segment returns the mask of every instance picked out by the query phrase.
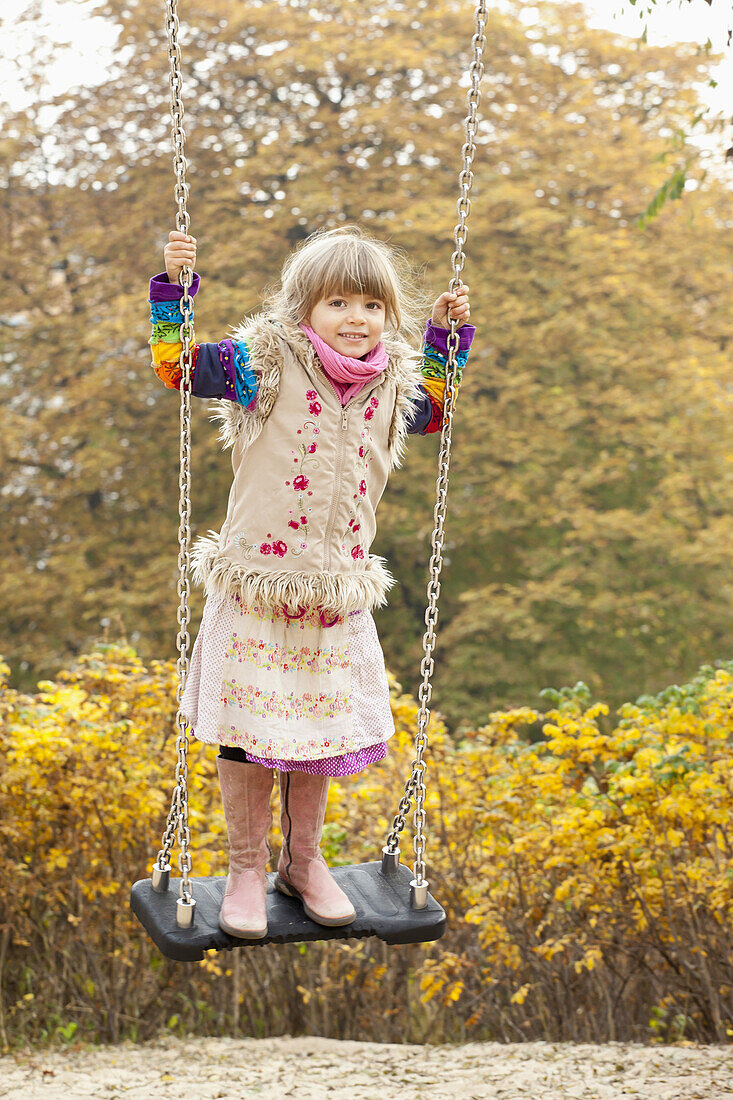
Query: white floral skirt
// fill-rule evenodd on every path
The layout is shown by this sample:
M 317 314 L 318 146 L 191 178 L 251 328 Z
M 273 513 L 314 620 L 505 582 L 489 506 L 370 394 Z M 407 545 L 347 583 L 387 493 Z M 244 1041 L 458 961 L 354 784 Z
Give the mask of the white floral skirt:
M 256 603 L 246 608 L 238 596 L 208 597 L 200 626 L 180 707 L 197 740 L 240 747 L 250 756 L 276 764 L 285 761 L 313 761 L 367 751 L 387 741 L 395 733 L 383 654 L 371 612 L 361 609 L 338 617 L 332 625 L 323 625 L 319 611 L 308 609 L 298 618 Z

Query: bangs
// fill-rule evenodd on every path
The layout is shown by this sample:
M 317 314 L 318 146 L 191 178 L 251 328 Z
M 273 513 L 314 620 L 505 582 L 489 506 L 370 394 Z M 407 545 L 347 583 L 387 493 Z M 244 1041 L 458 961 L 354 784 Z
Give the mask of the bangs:
M 384 303 L 387 319 L 398 329 L 401 321 L 401 311 L 397 276 L 389 253 L 380 242 L 361 236 L 342 234 L 324 234 L 311 240 L 298 254 L 297 277 L 302 315 L 298 320 L 304 320 L 321 299 L 342 294 L 362 294 L 366 297 L 378 299 Z
M 321 299 L 339 294 L 362 294 L 366 297 L 380 299 L 390 312 L 394 314 L 396 303 L 394 280 L 382 261 L 368 248 L 356 241 L 342 242 L 350 247 L 335 249 L 315 262 L 312 274 L 313 298 L 311 308 Z

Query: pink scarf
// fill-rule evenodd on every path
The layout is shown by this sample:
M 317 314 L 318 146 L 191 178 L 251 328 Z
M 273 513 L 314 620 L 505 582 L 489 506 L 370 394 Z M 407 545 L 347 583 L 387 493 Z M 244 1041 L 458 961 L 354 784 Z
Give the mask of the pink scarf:
M 298 325 L 313 344 L 324 370 L 337 391 L 342 407 L 354 396 L 357 395 L 366 383 L 383 371 L 387 365 L 388 355 L 381 341 L 362 359 L 356 358 L 339 353 L 323 341 L 314 330 L 304 324 Z

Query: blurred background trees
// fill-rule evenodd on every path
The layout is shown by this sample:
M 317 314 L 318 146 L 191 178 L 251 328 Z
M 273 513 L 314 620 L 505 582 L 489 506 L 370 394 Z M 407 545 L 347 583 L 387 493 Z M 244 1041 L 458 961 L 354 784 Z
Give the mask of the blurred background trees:
M 691 47 L 647 48 L 587 26 L 580 6 L 540 3 L 538 23 L 525 25 L 518 3 L 491 14 L 466 270 L 478 333 L 457 409 L 434 697 L 454 732 L 483 720 L 491 708 L 534 701 L 540 688 L 581 678 L 612 704 L 692 674 L 701 662 L 728 656 L 732 605 L 733 423 L 731 416 L 731 190 L 723 172 L 705 172 L 694 145 L 680 137 L 689 177 L 683 202 L 669 202 L 643 232 L 636 222 L 670 172 L 661 157 L 694 108 L 708 66 Z M 174 223 L 166 54 L 160 6 L 107 0 L 96 10 L 120 27 L 115 68 L 106 83 L 57 98 L 55 122 L 41 105 L 6 116 L 0 141 L 0 220 L 6 271 L 0 318 L 3 430 L 0 445 L 0 647 L 20 684 L 51 673 L 103 634 L 128 637 L 144 656 L 168 657 L 175 647 L 178 397 L 160 386 L 148 365 L 147 279 L 162 268 L 162 248 Z M 186 2 L 182 29 L 192 228 L 199 242 L 198 340 L 216 340 L 257 305 L 294 244 L 319 226 L 353 220 L 407 250 L 436 295 L 448 284 L 472 21 L 471 4 L 386 1 L 373 14 L 351 0 L 259 4 L 253 0 Z M 439 440 L 417 437 L 382 500 L 374 552 L 386 556 L 398 581 L 389 606 L 375 614 L 388 666 L 410 692 L 418 680 Z M 196 533 L 220 526 L 231 470 L 200 402 L 195 421 L 193 512 Z M 44 61 L 42 50 L 28 73 L 35 80 Z

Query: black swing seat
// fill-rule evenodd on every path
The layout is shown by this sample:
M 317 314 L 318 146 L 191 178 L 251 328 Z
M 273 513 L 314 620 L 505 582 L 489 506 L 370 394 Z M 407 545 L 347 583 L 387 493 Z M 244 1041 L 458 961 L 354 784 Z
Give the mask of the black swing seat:
M 446 925 L 446 913 L 428 892 L 425 909 L 412 909 L 410 901 L 411 868 L 400 865 L 394 873 L 383 874 L 381 862 L 376 861 L 357 865 L 330 868 L 332 875 L 348 896 L 356 911 L 356 918 L 349 926 L 329 927 L 315 923 L 306 916 L 301 903 L 278 892 L 274 886 L 275 873 L 268 873 L 267 905 L 268 935 L 258 940 L 238 939 L 219 928 L 218 920 L 227 877 L 191 878 L 193 894 L 196 904 L 193 925 L 187 930 L 176 925 L 176 903 L 179 896 L 179 879 L 172 879 L 166 893 L 155 893 L 150 879 L 138 880 L 131 888 L 130 906 L 133 912 L 164 956 L 177 961 L 200 961 L 207 950 L 228 950 L 242 946 L 375 936 L 392 945 L 432 941 L 442 936 Z

